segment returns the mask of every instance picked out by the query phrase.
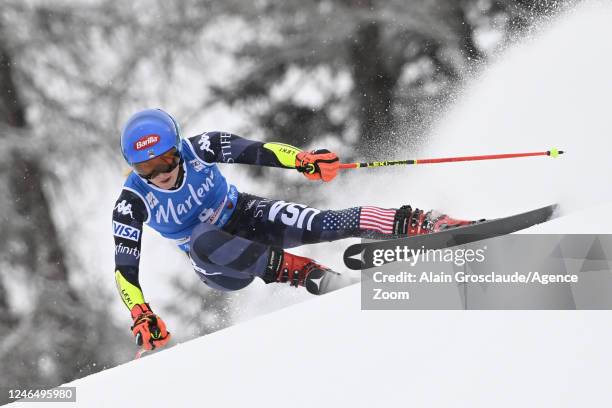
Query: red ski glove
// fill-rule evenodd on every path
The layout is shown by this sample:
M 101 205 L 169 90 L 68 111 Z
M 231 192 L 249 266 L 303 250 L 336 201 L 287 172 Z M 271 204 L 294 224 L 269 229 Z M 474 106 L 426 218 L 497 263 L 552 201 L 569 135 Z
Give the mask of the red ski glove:
M 305 177 L 312 180 L 322 180 L 326 182 L 330 181 L 336 177 L 340 164 L 339 159 L 336 154 L 325 149 L 322 149 L 309 152 L 301 152 L 296 155 L 296 169 L 304 174 Z
M 167 330 L 164 322 L 162 319 L 152 312 L 148 304 L 136 304 L 131 310 L 131 314 L 134 321 L 131 329 L 136 339 L 137 344 L 147 350 L 152 350 L 167 344 L 171 336 Z

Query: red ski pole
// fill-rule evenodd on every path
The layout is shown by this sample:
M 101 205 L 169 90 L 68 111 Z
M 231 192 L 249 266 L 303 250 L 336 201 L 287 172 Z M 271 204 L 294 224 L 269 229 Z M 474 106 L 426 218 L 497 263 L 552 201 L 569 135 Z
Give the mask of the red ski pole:
M 492 155 L 468 156 L 456 157 L 421 159 L 387 161 L 341 163 L 339 168 L 346 169 L 350 169 L 368 167 L 376 167 L 400 165 L 412 165 L 429 164 L 455 162 L 489 160 L 504 159 L 539 156 L 549 156 L 555 158 L 565 153 L 565 152 L 557 149 L 552 149 L 547 151 L 523 153 L 498 154 Z

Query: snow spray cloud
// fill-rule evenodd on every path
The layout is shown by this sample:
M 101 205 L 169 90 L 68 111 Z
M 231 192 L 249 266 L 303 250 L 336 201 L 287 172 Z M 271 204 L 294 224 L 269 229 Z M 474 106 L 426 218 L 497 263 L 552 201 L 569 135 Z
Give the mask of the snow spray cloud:
M 420 207 L 437 208 L 461 218 L 490 218 L 560 201 L 564 214 L 612 200 L 612 188 L 609 179 L 612 174 L 612 161 L 608 157 L 612 147 L 612 123 L 609 119 L 609 99 L 612 94 L 612 31 L 612 3 L 602 1 L 586 1 L 559 16 L 531 37 L 514 45 L 492 60 L 479 76 L 468 83 L 456 102 L 434 127 L 428 146 L 419 155 L 423 157 L 449 156 L 544 150 L 555 147 L 565 150 L 568 154 L 556 160 L 519 159 L 515 161 L 483 162 L 464 164 L 453 164 L 356 172 L 342 180 L 347 190 L 362 192 L 355 203 L 355 196 L 336 197 L 332 204 L 339 206 L 350 204 L 372 204 L 395 206 L 409 203 Z
M 611 2 L 590 1 L 570 10 L 534 37 L 512 47 L 482 74 L 464 93 L 458 104 L 435 130 L 435 141 L 428 150 L 437 153 L 476 153 L 529 150 L 536 147 L 540 148 L 559 147 L 569 152 L 563 159 L 540 162 L 523 160 L 518 163 L 491 163 L 432 170 L 436 178 L 443 179 L 451 186 L 444 196 L 467 197 L 467 200 L 452 199 L 459 206 L 482 206 L 503 210 L 516 209 L 517 203 L 528 206 L 558 202 L 568 211 L 612 200 L 612 189 L 606 188 L 612 168 L 608 153 L 612 147 L 612 140 L 609 136 L 612 126 L 609 117 L 609 96 L 612 91 L 612 25 L 612 6 Z

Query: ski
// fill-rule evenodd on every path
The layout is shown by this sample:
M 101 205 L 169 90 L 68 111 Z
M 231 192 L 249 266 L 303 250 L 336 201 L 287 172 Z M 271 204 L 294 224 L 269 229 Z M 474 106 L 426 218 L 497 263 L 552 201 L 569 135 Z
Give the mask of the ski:
M 544 207 L 510 216 L 487 220 L 478 223 L 429 234 L 420 235 L 404 238 L 356 244 L 347 248 L 344 254 L 345 265 L 351 270 L 360 270 L 373 267 L 373 250 L 393 249 L 399 246 L 408 246 L 412 248 L 435 249 L 447 248 L 513 233 L 550 220 L 553 216 L 558 206 L 556 203 Z

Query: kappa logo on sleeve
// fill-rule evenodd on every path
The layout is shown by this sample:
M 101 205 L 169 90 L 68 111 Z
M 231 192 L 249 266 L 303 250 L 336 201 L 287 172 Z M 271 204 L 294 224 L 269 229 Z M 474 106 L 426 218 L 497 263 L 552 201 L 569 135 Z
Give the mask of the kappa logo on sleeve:
M 113 221 L 113 226 L 114 236 L 127 239 L 134 241 L 139 241 L 140 237 L 140 230 L 125 224 Z
M 120 214 L 125 215 L 129 215 L 132 219 L 134 218 L 132 210 L 132 206 L 131 204 L 127 204 L 127 200 L 123 200 L 122 202 L 118 203 L 114 210 Z
M 203 134 L 198 141 L 198 143 L 200 146 L 200 150 L 202 151 L 206 151 L 214 155 L 214 151 L 210 148 L 211 143 L 210 142 L 209 137 L 207 134 Z

